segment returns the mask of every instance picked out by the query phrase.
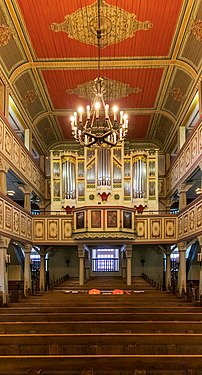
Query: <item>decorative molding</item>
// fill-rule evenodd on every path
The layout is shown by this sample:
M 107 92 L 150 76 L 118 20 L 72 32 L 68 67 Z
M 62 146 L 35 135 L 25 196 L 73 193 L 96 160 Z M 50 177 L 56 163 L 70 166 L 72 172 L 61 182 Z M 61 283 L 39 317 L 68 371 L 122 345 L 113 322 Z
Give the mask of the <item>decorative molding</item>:
M 16 238 L 24 242 L 24 241 L 31 242 L 32 240 L 32 217 L 19 207 L 15 206 L 11 200 L 0 197 L 0 233 L 11 238 Z
M 115 232 L 84 232 L 82 233 L 73 233 L 73 237 L 75 240 L 92 239 L 124 239 L 133 240 L 135 239 L 135 235 L 131 233 Z
M 36 165 L 32 159 L 31 154 L 29 156 L 29 153 L 13 133 L 7 124 L 3 117 L 0 116 L 0 156 L 1 164 L 5 165 L 15 171 L 26 183 L 30 185 L 35 192 L 44 197 L 45 193 L 45 177 Z
M 192 66 L 187 62 L 176 59 L 170 59 L 172 60 L 164 59 L 158 59 L 154 60 L 147 58 L 149 59 L 144 60 L 140 58 L 135 60 L 133 59 L 129 60 L 122 59 L 116 60 L 112 59 L 106 60 L 101 62 L 101 69 L 114 68 L 122 68 L 122 67 L 134 69 L 137 68 L 165 67 L 174 66 L 180 68 L 190 74 L 193 79 L 196 79 L 198 75 Z M 97 69 L 97 61 L 93 61 L 87 58 L 86 61 L 82 61 L 81 65 L 80 59 L 71 61 L 64 61 L 63 58 L 60 62 L 59 58 L 58 61 L 44 61 L 28 62 L 21 65 L 15 69 L 10 78 L 10 85 L 25 71 L 31 69 L 64 69 L 68 70 L 77 69 Z
M 202 161 L 202 123 L 201 121 L 191 136 L 184 146 L 181 150 L 177 158 L 173 164 L 170 168 L 167 174 L 166 183 L 166 190 L 167 188 L 166 194 L 168 198 L 179 186 L 183 181 L 185 181 L 188 176 L 190 176 L 195 169 Z

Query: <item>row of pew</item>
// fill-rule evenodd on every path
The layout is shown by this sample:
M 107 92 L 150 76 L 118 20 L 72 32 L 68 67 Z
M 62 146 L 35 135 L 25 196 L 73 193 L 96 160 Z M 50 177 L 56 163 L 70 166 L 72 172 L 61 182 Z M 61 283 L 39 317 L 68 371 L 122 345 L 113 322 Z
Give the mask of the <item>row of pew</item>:
M 131 288 L 130 293 L 119 295 L 105 293 L 98 295 L 89 295 L 85 289 L 75 294 L 69 292 L 69 284 L 65 283 L 59 288 L 23 299 L 19 302 L 0 309 L 0 375 L 27 375 L 119 375 L 202 375 L 202 307 L 198 304 L 186 302 L 169 293 L 158 290 L 142 279 L 136 279 Z

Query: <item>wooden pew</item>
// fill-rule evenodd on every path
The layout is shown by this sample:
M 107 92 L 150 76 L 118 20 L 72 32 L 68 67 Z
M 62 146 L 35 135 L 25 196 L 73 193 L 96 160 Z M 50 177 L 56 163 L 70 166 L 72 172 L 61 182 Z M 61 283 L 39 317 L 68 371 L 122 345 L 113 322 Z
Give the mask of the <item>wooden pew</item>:
M 200 321 L 196 322 L 180 322 L 180 321 L 161 322 L 155 321 L 157 322 L 146 321 L 142 322 L 136 321 L 137 322 L 119 321 L 98 321 L 100 322 L 92 321 L 87 321 L 55 322 L 42 321 L 40 322 L 8 322 L 0 322 L 0 334 L 19 333 L 89 333 L 121 333 L 119 332 L 126 333 L 202 333 L 202 324 Z
M 122 374 L 129 374 L 125 371 L 133 371 L 132 374 L 138 374 L 137 370 L 149 371 L 149 375 L 157 375 L 161 371 L 165 371 L 159 374 L 181 375 L 186 373 L 182 369 L 187 369 L 186 374 L 189 374 L 200 375 L 202 367 L 202 355 L 131 355 L 84 355 L 64 356 L 52 355 L 48 356 L 0 356 L 0 372 L 2 375 L 7 374 L 14 374 L 15 372 L 21 375 L 28 374 L 29 369 L 35 370 L 39 374 L 44 372 L 50 374 L 57 373 L 53 371 L 56 367 L 58 373 L 66 370 L 65 374 L 69 374 L 72 371 L 81 371 L 83 375 L 87 370 L 86 374 L 93 375 L 95 370 L 101 373 L 100 371 L 106 371 L 107 374 L 113 374 L 113 371 L 122 371 Z
M 195 355 L 202 353 L 202 334 L 125 334 L 121 333 L 117 334 L 67 334 L 60 334 L 14 334 L 0 335 L 0 356 L 4 355 L 85 355 L 91 355 L 95 354 L 104 355 L 108 354 L 113 355 L 117 354 L 126 355 L 165 354 L 180 355 L 184 354 Z
M 161 321 L 161 322 L 165 321 L 169 322 L 178 321 L 184 321 L 189 322 L 198 321 L 202 321 L 202 313 L 183 313 L 167 312 L 143 313 L 117 313 L 115 314 L 110 312 L 98 313 L 83 312 L 81 313 L 58 313 L 52 312 L 46 313 L 40 312 L 42 313 L 36 313 L 32 312 L 19 314 L 6 314 L 0 315 L 0 322 L 4 322 L 5 320 L 8 322 L 17 322 L 21 321 L 26 322 L 37 322 L 41 321 L 56 322 L 62 322 L 60 321 L 68 322 L 75 321 L 73 322 L 82 321 L 82 322 L 89 321 L 104 321 L 108 322 L 113 321 L 124 321 L 133 322 L 137 321 L 141 323 L 148 321 Z

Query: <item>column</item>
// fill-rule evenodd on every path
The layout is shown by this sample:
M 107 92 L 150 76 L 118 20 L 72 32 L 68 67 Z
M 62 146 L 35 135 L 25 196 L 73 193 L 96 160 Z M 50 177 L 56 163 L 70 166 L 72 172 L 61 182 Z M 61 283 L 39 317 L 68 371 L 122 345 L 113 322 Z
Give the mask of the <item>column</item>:
M 186 207 L 187 204 L 186 191 L 187 193 L 186 184 L 182 184 L 179 189 L 179 210 L 181 210 Z
M 202 236 L 198 236 L 198 239 L 200 248 L 200 252 L 198 255 L 198 259 L 200 260 L 200 264 L 199 279 L 199 299 L 201 299 L 202 297 Z M 200 257 L 199 255 L 200 254 Z
M 45 171 L 45 156 L 44 155 L 40 155 L 39 159 L 40 167 L 41 168 L 44 173 Z
M 179 126 L 178 131 L 178 150 L 180 150 L 184 144 L 186 140 L 186 130 L 185 126 Z
M 169 290 L 171 285 L 171 271 L 170 256 L 170 252 L 166 252 L 166 271 L 165 284 L 166 290 Z
M 3 301 L 3 305 L 7 305 L 8 303 L 9 298 L 8 291 L 8 270 L 7 251 L 9 240 L 3 237 L 0 237 L 0 294 L 2 297 Z
M 28 244 L 24 246 L 25 257 L 24 264 L 24 296 L 26 296 L 30 294 L 31 292 L 31 275 L 30 262 L 30 258 L 31 250 L 32 246 Z
M 0 160 L 0 192 L 4 194 L 5 196 L 7 193 L 7 184 L 6 177 L 8 170 L 9 169 L 7 165 L 1 157 Z
M 30 129 L 25 129 L 24 134 L 24 144 L 27 149 L 27 150 L 31 152 L 32 150 L 32 130 Z
M 0 112 L 7 118 L 8 118 L 8 114 L 9 100 L 9 86 L 4 82 L 3 81 L 3 77 L 1 77 L 2 79 L 0 82 Z
M 45 258 L 46 252 L 45 254 L 45 249 L 46 248 L 42 247 L 40 249 L 40 278 L 39 285 L 40 291 L 44 291 L 45 289 Z
M 179 265 L 180 269 L 178 272 L 178 283 L 179 293 L 181 297 L 183 291 L 186 292 L 186 254 L 187 246 L 186 242 L 180 242 L 182 243 L 178 243 L 179 259 Z
M 85 250 L 83 245 L 79 245 L 78 248 L 79 265 L 79 285 L 82 286 L 84 285 L 84 264 Z
M 31 196 L 32 190 L 30 186 L 26 185 L 24 187 L 24 207 L 27 211 L 31 212 Z
M 126 256 L 127 272 L 127 286 L 131 286 L 131 282 L 132 278 L 131 273 L 132 275 L 132 245 L 127 245 L 126 248 Z

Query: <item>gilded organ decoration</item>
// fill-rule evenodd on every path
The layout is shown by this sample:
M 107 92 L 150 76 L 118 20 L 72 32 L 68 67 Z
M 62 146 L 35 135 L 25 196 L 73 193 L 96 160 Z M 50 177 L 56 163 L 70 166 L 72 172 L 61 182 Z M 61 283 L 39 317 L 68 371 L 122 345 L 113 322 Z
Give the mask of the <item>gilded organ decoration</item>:
M 112 149 L 105 148 L 97 149 L 84 148 L 84 155 L 66 151 L 51 151 L 51 211 L 61 211 L 62 207 L 71 206 L 80 207 L 85 204 L 90 206 L 100 204 L 112 205 L 117 204 L 132 208 L 135 206 L 147 206 L 147 210 L 151 210 L 158 211 L 158 150 L 139 150 L 124 154 L 124 145 L 121 144 Z M 104 197 L 104 193 L 108 199 L 100 201 L 100 197 Z
M 136 15 L 132 14 L 117 6 L 110 5 L 103 0 L 101 0 L 100 15 L 100 25 L 102 36 L 100 43 L 102 48 L 119 42 L 130 37 L 133 37 L 135 32 L 139 30 L 149 30 L 153 26 L 151 22 L 147 21 L 138 21 Z M 97 36 L 98 23 L 97 2 L 82 8 L 71 14 L 65 16 L 65 21 L 61 23 L 52 23 L 49 28 L 54 32 L 63 32 L 67 33 L 69 38 L 73 38 L 81 42 L 96 46 L 98 45 Z M 89 25 L 87 33 L 85 27 L 81 27 L 81 25 Z

